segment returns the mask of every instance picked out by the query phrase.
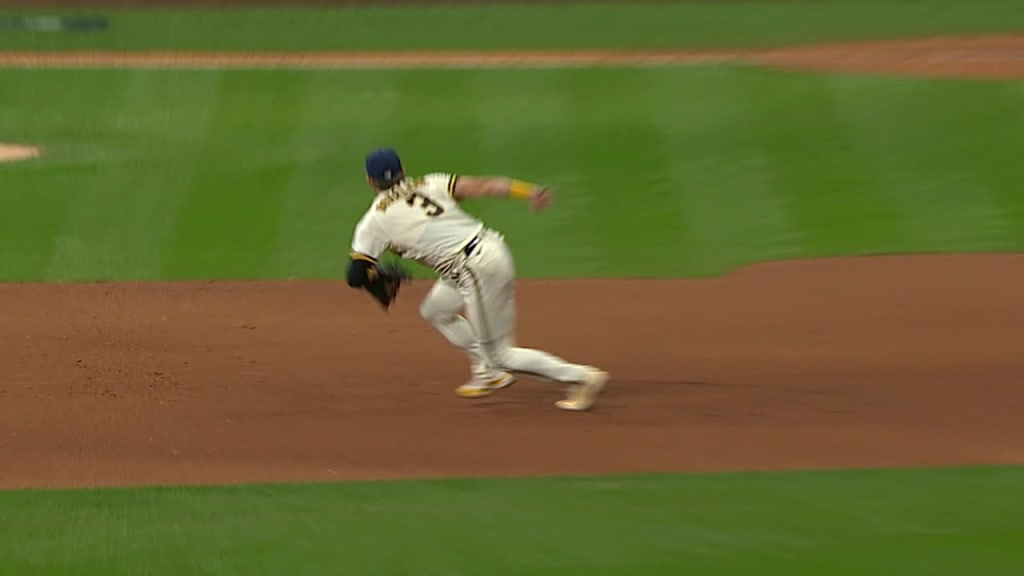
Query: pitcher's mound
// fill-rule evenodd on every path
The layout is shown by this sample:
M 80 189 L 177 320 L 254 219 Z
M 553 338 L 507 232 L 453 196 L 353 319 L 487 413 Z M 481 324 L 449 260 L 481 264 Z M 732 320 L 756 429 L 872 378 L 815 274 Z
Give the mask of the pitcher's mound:
M 10 144 L 0 143 L 0 163 L 22 161 L 38 157 L 42 153 L 38 147 L 26 145 Z

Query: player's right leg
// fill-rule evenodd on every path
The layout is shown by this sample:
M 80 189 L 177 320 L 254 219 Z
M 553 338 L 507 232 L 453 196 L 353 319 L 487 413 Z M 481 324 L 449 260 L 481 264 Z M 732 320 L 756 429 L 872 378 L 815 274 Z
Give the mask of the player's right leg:
M 515 272 L 512 257 L 506 245 L 501 240 L 489 240 L 477 260 L 468 264 L 460 285 L 466 305 L 467 317 L 479 337 L 484 352 L 493 366 L 510 371 L 530 374 L 571 386 L 566 398 L 557 403 L 559 407 L 568 410 L 585 410 L 591 407 L 608 378 L 607 373 L 591 366 L 572 363 L 547 352 L 515 345 L 516 310 L 515 299 Z
M 471 325 L 462 315 L 465 302 L 457 287 L 443 280 L 437 280 L 422 302 L 420 308 L 421 316 L 445 337 L 450 343 L 466 352 L 471 366 L 471 379 L 456 389 L 457 394 L 468 397 L 480 397 L 512 384 L 515 380 L 513 376 L 492 366 L 483 350 Z

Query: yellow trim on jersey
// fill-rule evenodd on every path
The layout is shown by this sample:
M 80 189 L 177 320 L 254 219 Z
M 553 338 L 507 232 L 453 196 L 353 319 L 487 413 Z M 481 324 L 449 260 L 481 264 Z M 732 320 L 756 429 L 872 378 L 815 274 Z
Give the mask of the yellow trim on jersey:
M 458 179 L 458 174 L 452 174 L 450 178 L 448 183 L 447 190 L 449 196 L 454 196 L 455 189 L 456 183 Z
M 351 252 L 350 256 L 353 260 L 362 261 L 366 261 L 376 265 L 377 259 L 368 255 L 362 253 L 356 252 Z

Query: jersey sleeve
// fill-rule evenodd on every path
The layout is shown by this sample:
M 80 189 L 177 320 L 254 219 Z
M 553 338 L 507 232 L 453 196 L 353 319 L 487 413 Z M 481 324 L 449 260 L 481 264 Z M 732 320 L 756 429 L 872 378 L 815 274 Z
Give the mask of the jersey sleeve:
M 375 264 L 387 247 L 387 241 L 382 230 L 371 213 L 367 213 L 357 224 L 354 231 L 350 252 L 351 258 L 355 260 L 365 260 Z
M 423 177 L 425 187 L 433 197 L 452 197 L 454 192 L 455 185 L 458 179 L 458 175 L 453 173 L 432 173 Z

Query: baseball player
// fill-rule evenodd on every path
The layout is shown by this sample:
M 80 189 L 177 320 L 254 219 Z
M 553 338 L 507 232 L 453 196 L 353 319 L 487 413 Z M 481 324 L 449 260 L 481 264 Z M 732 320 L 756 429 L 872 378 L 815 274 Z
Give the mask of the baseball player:
M 563 410 L 582 411 L 590 409 L 609 378 L 608 372 L 589 366 L 570 363 L 546 352 L 515 346 L 515 262 L 502 235 L 461 209 L 460 202 L 470 198 L 505 197 L 527 201 L 535 211 L 547 207 L 553 196 L 549 188 L 503 177 L 482 177 L 437 173 L 412 178 L 405 174 L 399 155 L 391 148 L 373 150 L 365 159 L 366 177 L 375 194 L 372 205 L 355 226 L 346 281 L 353 288 L 368 290 L 386 310 L 408 276 L 398 268 L 377 261 L 385 250 L 429 267 L 440 276 L 421 304 L 421 315 L 454 345 L 467 353 L 473 378 L 456 389 L 458 396 L 480 398 L 513 384 L 513 373 L 530 374 L 569 385 L 566 397 L 555 404 Z

